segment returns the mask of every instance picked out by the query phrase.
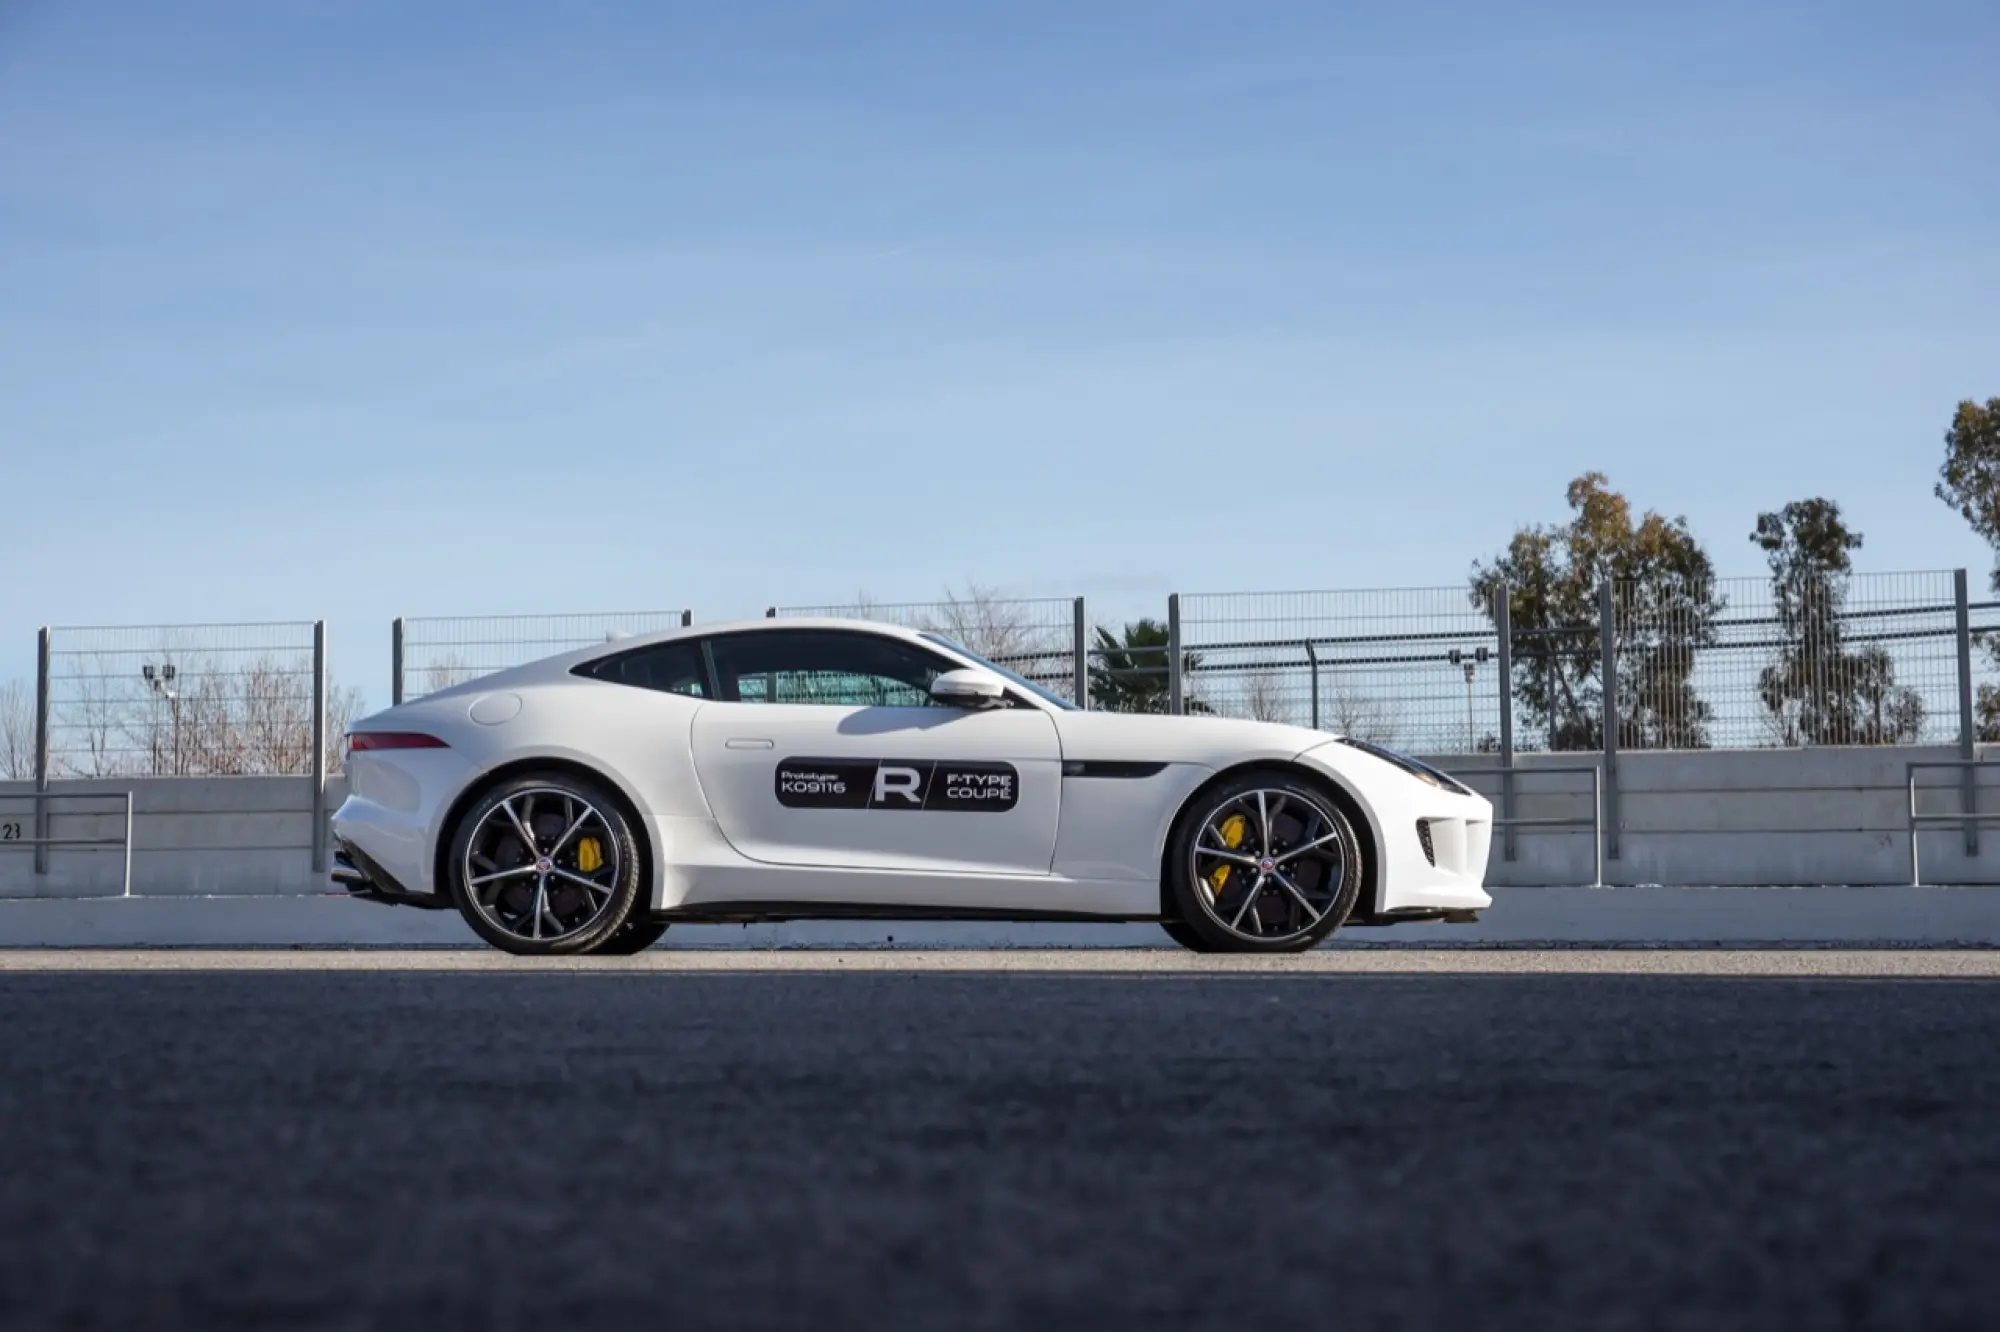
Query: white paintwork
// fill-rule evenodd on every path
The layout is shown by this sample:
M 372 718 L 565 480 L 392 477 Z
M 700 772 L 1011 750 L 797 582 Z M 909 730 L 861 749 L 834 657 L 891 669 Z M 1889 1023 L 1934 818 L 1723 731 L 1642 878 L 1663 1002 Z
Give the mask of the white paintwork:
M 484 725 L 499 725 L 511 720 L 520 713 L 522 703 L 519 696 L 511 693 L 494 693 L 481 697 L 473 703 L 469 710 L 469 715 L 474 721 Z
M 1062 796 L 1062 751 L 1051 715 L 1038 709 L 967 709 L 952 707 L 849 707 L 715 703 L 700 707 L 692 724 L 696 773 L 724 837 L 743 856 L 764 864 L 848 868 L 1048 874 L 1053 855 Z M 804 756 L 838 759 L 880 759 L 1005 761 L 1019 771 L 1019 802 L 1007 814 L 951 814 L 791 808 L 778 803 L 772 795 L 779 761 Z
M 931 692 L 934 697 L 945 701 L 973 703 L 1000 699 L 1006 692 L 1005 682 L 997 675 L 975 668 L 963 668 L 942 673 L 932 684 Z
M 801 619 L 692 627 L 601 644 L 491 675 L 366 718 L 353 730 L 422 731 L 444 739 L 449 749 L 368 751 L 349 756 L 350 794 L 334 817 L 334 834 L 365 852 L 411 892 L 436 893 L 435 868 L 457 798 L 499 767 L 549 758 L 583 764 L 631 801 L 652 843 L 654 909 L 723 903 L 799 903 L 1150 917 L 1159 913 L 1162 854 L 1175 819 L 1192 792 L 1221 771 L 1257 762 L 1303 767 L 1340 785 L 1364 810 L 1379 860 L 1377 908 L 1482 908 L 1492 812 L 1486 799 L 1433 787 L 1386 761 L 1310 729 L 1222 718 L 1142 716 L 1065 710 L 1007 686 L 1026 707 L 840 707 L 714 701 L 576 676 L 574 666 L 643 646 L 722 633 L 833 629 L 902 639 L 985 677 L 984 667 L 910 630 L 870 622 Z M 773 788 L 780 759 L 804 757 L 1007 762 L 1019 772 L 1019 802 L 1006 813 L 803 809 L 779 805 Z M 1157 775 L 1141 778 L 1065 777 L 1063 764 L 1075 761 L 1165 763 Z M 1431 820 L 1438 865 L 1427 864 L 1415 831 L 1418 818 Z M 503 694 L 521 700 L 510 718 L 483 701 Z

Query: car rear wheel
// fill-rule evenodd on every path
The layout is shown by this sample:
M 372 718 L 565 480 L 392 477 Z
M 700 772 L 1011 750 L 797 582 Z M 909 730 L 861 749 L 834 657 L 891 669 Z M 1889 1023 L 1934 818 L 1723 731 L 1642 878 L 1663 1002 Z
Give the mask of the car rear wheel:
M 640 858 L 631 826 L 607 793 L 593 783 L 562 773 L 528 775 L 504 783 L 486 794 L 460 821 L 450 855 L 453 898 L 465 920 L 484 940 L 509 953 L 530 956 L 561 956 L 592 952 L 615 939 L 635 914 L 641 895 Z
M 1293 952 L 1309 949 L 1333 933 L 1353 908 L 1362 878 L 1361 849 L 1352 824 L 1337 804 L 1312 783 L 1283 772 L 1258 772 L 1243 775 L 1204 795 L 1177 824 L 1169 859 L 1170 885 L 1182 928 L 1199 937 L 1207 951 L 1255 953 Z
M 622 928 L 603 943 L 591 950 L 593 956 L 630 956 L 643 952 L 661 939 L 668 929 L 668 922 L 653 920 L 634 915 Z

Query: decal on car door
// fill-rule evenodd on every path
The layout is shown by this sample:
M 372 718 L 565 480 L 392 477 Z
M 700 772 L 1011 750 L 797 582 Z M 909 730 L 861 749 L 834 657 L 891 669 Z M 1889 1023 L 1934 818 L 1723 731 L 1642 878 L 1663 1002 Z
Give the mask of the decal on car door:
M 793 758 L 781 761 L 776 767 L 775 788 L 778 801 L 787 807 L 815 809 L 1004 812 L 1015 807 L 1019 797 L 1017 769 L 1005 762 L 883 759 L 876 760 Z

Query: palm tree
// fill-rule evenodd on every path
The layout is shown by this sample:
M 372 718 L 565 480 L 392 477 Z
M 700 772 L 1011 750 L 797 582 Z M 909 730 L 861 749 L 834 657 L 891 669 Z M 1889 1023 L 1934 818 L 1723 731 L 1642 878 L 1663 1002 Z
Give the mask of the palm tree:
M 1092 653 L 1096 660 L 1089 670 L 1092 707 L 1105 711 L 1163 714 L 1169 710 L 1170 691 L 1167 667 L 1169 638 L 1166 626 L 1149 617 L 1124 626 L 1122 638 L 1101 627 L 1096 630 L 1097 641 Z M 1183 712 L 1204 713 L 1211 711 L 1183 685 Z M 1182 679 L 1186 681 L 1201 659 L 1195 654 L 1182 652 Z

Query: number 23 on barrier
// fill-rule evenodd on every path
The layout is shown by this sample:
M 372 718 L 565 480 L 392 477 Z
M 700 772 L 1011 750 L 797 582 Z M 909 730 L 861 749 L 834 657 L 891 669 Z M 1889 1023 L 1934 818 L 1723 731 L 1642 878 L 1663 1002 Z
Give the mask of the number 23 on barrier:
M 0 842 L 14 842 L 23 840 L 23 825 L 18 822 L 0 822 Z

